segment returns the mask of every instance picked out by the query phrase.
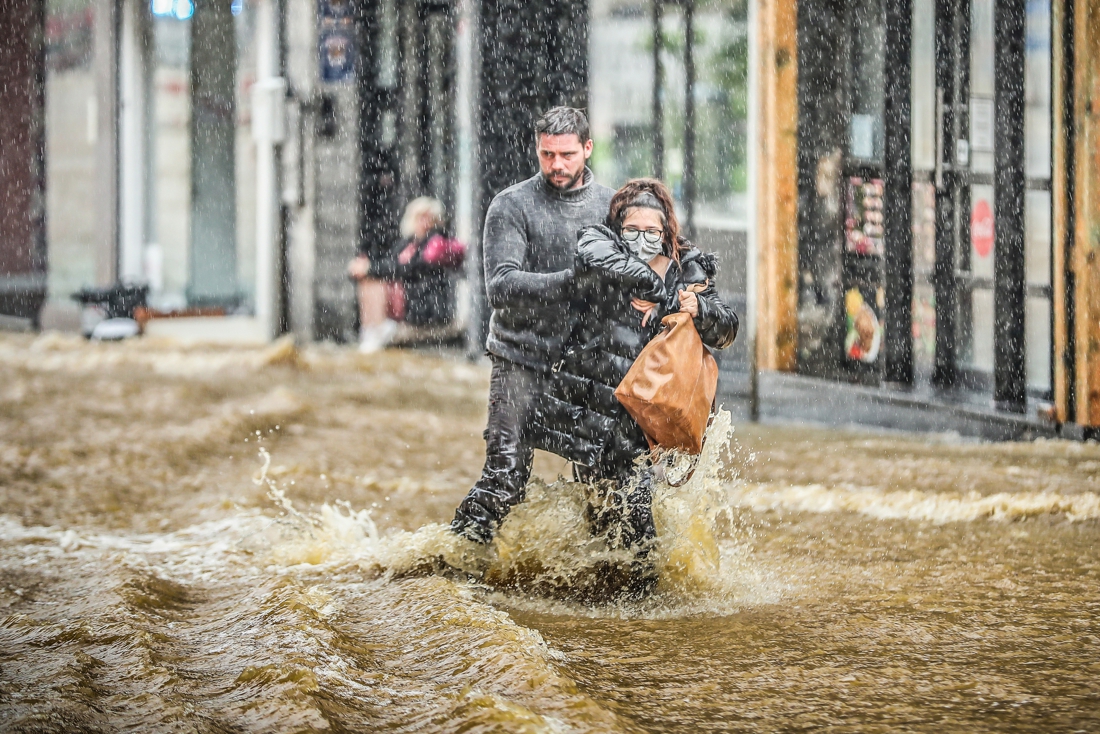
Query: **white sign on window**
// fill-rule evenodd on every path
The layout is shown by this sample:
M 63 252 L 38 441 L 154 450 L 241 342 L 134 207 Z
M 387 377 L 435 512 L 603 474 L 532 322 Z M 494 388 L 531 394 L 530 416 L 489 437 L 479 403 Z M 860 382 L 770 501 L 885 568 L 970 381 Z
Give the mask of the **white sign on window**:
M 874 158 L 874 136 L 876 119 L 875 115 L 861 114 L 852 114 L 850 128 L 850 155 L 855 158 L 868 159 Z
M 973 150 L 991 152 L 994 148 L 994 103 L 992 99 L 984 98 L 972 98 L 970 104 L 970 145 Z

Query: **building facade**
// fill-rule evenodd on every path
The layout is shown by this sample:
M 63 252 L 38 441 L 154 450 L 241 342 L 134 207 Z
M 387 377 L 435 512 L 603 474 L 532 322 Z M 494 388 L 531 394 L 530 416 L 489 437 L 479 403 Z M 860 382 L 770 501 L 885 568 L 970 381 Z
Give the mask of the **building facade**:
M 69 295 L 82 287 L 134 281 L 149 285 L 149 305 L 162 313 L 206 314 L 205 326 L 229 339 L 266 339 L 288 331 L 303 340 L 353 341 L 358 318 L 345 264 L 364 243 L 395 240 L 403 205 L 422 194 L 443 200 L 456 234 L 472 246 L 457 311 L 468 328 L 470 354 L 482 351 L 487 313 L 478 249 L 481 218 L 494 193 L 535 173 L 532 122 L 554 103 L 588 108 L 595 145 L 592 166 L 599 181 L 615 187 L 633 176 L 656 175 L 671 184 L 689 236 L 720 259 L 719 288 L 745 318 L 741 340 L 721 361 L 725 400 L 751 413 L 1019 436 L 1100 426 L 1100 289 L 1093 250 L 1099 246 L 1096 123 L 1099 0 L 801 0 L 7 0 L 5 35 L 22 39 L 3 48 L 5 128 L 19 131 L 2 149 L 5 216 L 0 261 L 3 312 L 50 327 L 76 328 L 78 312 Z
M 757 214 L 760 279 L 758 356 L 761 368 L 843 388 L 826 408 L 845 421 L 952 427 L 994 435 L 1082 434 L 1100 422 L 1095 379 L 1097 314 L 1092 310 L 1096 208 L 1090 183 L 1095 174 L 1093 99 L 1097 59 L 1097 3 L 1053 0 L 972 0 L 964 4 L 925 0 L 803 0 L 799 3 L 767 0 L 758 6 L 761 137 Z M 791 395 L 795 400 L 797 381 L 779 379 Z
M 304 339 L 354 339 L 356 313 L 345 263 L 364 242 L 394 240 L 404 203 L 423 194 L 442 200 L 459 235 L 473 246 L 462 312 L 469 323 L 473 353 L 484 338 L 485 312 L 477 247 L 481 216 L 494 193 L 536 172 L 531 131 L 536 117 L 555 103 L 590 108 L 597 151 L 592 163 L 601 182 L 616 186 L 631 176 L 656 175 L 669 179 L 693 237 L 728 260 L 723 287 L 743 303 L 746 217 L 747 5 L 739 0 L 711 0 L 697 3 L 563 0 L 539 3 L 490 0 L 10 0 L 24 5 L 32 33 L 22 54 L 27 71 L 27 150 L 15 150 L 42 193 L 37 221 L 29 199 L 21 203 L 39 239 L 39 314 L 45 327 L 73 327 L 78 309 L 69 296 L 83 287 L 133 281 L 149 285 L 149 306 L 165 313 L 214 313 L 254 321 L 253 337 L 289 331 Z

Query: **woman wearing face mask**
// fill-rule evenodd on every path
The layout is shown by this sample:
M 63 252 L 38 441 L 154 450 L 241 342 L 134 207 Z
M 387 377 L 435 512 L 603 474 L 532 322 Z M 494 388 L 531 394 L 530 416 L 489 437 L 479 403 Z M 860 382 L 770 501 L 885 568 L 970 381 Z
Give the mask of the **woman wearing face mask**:
M 671 194 L 665 185 L 656 179 L 634 179 L 622 187 L 612 199 L 606 224 L 588 227 L 580 231 L 575 264 L 573 316 L 575 325 L 554 376 L 558 403 L 547 406 L 546 415 L 551 432 L 561 444 L 555 452 L 573 460 L 578 479 L 592 483 L 613 479 L 619 492 L 623 545 L 644 548 L 655 535 L 651 511 L 648 471 L 636 482 L 630 482 L 635 460 L 649 449 L 643 432 L 614 396 L 614 391 L 644 347 L 659 331 L 662 317 L 675 312 L 689 312 L 704 344 L 716 350 L 730 346 L 736 336 L 738 317 L 719 297 L 713 281 L 717 268 L 714 256 L 700 251 L 681 236 Z

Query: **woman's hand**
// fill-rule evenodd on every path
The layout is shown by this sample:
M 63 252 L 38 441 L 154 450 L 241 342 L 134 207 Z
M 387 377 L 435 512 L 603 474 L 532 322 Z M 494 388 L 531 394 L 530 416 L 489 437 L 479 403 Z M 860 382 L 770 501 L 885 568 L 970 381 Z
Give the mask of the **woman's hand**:
M 696 293 L 686 290 L 680 290 L 678 294 L 680 309 L 681 312 L 690 314 L 693 318 L 698 317 L 699 311 Z
M 370 270 L 370 259 L 364 255 L 359 255 L 348 264 L 348 273 L 351 278 L 358 280 L 366 278 Z
M 642 327 L 646 326 L 650 319 L 656 312 L 657 304 L 652 302 L 639 299 L 635 297 L 631 301 L 631 306 L 636 310 L 643 314 Z

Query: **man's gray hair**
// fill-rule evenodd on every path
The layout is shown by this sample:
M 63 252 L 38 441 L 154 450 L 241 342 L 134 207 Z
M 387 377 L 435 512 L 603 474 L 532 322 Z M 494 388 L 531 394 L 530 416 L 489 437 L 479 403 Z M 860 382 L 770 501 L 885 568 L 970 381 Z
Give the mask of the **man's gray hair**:
M 542 115 L 535 124 L 535 135 L 537 144 L 541 135 L 561 135 L 576 134 L 582 146 L 590 140 L 590 132 L 589 123 L 586 116 L 582 110 L 565 106 L 558 106 L 552 108 Z

